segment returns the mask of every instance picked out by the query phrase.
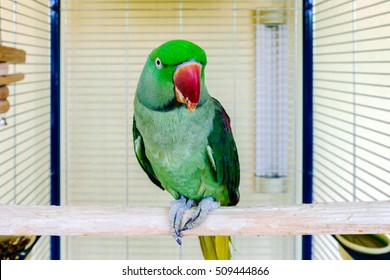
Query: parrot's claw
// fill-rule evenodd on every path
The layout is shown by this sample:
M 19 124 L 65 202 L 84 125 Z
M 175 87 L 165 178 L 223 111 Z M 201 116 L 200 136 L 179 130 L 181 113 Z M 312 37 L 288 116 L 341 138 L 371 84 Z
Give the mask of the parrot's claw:
M 220 202 L 216 201 L 212 198 L 211 197 L 207 197 L 207 198 L 202 199 L 199 204 L 195 211 L 192 215 L 187 221 L 184 226 L 180 231 L 183 231 L 188 230 L 197 226 L 201 224 L 206 218 L 211 211 L 220 207 Z
M 171 233 L 176 242 L 180 245 L 182 244 L 181 238 L 183 237 L 180 231 L 181 222 L 183 218 L 184 212 L 190 208 L 194 202 L 193 200 L 188 200 L 183 196 L 180 197 L 180 198 L 172 202 L 171 201 L 170 214 L 170 219 Z

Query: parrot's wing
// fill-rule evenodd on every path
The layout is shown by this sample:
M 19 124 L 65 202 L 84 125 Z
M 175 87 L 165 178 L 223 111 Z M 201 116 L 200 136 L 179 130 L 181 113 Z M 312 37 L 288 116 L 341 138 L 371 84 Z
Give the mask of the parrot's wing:
M 238 190 L 240 178 L 240 168 L 237 150 L 230 125 L 230 119 L 221 104 L 217 101 L 214 97 L 212 101 L 216 104 L 216 110 L 212 129 L 208 137 L 208 142 L 207 153 L 209 157 L 211 165 L 215 171 L 218 183 L 226 185 L 229 191 L 230 205 L 236 205 L 239 200 L 239 192 Z
M 164 190 L 164 189 L 161 184 L 154 172 L 150 162 L 146 155 L 145 150 L 145 148 L 142 136 L 137 128 L 135 118 L 133 118 L 133 138 L 134 150 L 138 161 L 140 165 L 152 182 L 162 189 Z

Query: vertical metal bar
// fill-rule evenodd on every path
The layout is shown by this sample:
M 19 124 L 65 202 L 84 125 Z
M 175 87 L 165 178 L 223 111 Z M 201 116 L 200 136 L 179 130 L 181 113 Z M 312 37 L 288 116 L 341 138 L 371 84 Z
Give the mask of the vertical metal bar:
M 303 203 L 313 203 L 313 7 L 312 0 L 305 0 L 303 3 L 303 69 L 303 150 L 303 180 L 302 178 L 303 186 L 303 195 L 302 199 Z M 312 235 L 304 235 L 302 241 L 302 259 L 307 260 L 312 259 Z
M 51 117 L 50 150 L 51 178 L 51 205 L 60 205 L 60 126 L 60 0 L 51 0 L 51 13 L 50 17 L 51 31 L 51 96 L 51 103 L 50 107 Z M 56 260 L 60 259 L 60 236 L 51 236 L 51 259 Z

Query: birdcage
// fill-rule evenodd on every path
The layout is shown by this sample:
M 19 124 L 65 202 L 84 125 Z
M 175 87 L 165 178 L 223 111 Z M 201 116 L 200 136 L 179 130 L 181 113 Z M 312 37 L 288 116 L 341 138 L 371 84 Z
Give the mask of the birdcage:
M 190 40 L 201 46 L 207 53 L 206 82 L 210 94 L 222 103 L 230 117 L 241 165 L 240 204 L 232 209 L 219 209 L 208 219 L 218 221 L 217 229 L 232 233 L 233 259 L 341 259 L 335 234 L 388 234 L 390 230 L 389 218 L 377 219 L 390 213 L 389 86 L 390 1 L 326 1 L 304 0 L 202 1 L 180 0 L 168 1 L 46 0 L 26 1 L 2 0 L 0 4 L 1 55 L 0 60 L 1 82 L 0 109 L 0 173 L 1 235 L 41 235 L 31 252 L 32 259 L 202 259 L 196 235 L 211 233 L 207 226 L 186 235 L 182 246 L 178 246 L 167 233 L 163 214 L 173 197 L 153 185 L 139 165 L 133 151 L 132 124 L 134 108 L 133 101 L 139 77 L 148 54 L 163 42 L 174 39 Z M 25 53 L 25 61 L 15 61 L 4 56 L 6 48 Z M 241 226 L 246 215 L 252 217 L 257 231 Z M 10 81 L 2 78 L 18 74 L 24 80 Z M 159 225 L 154 228 L 147 223 L 152 220 Z M 140 224 L 133 227 L 131 221 L 138 219 Z

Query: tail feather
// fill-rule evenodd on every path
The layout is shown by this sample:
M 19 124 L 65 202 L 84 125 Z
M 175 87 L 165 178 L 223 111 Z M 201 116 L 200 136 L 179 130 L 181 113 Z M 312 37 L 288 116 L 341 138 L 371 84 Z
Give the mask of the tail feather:
M 201 247 L 202 252 L 205 260 L 230 260 L 231 258 L 230 247 L 230 236 L 199 236 L 199 239 Z

